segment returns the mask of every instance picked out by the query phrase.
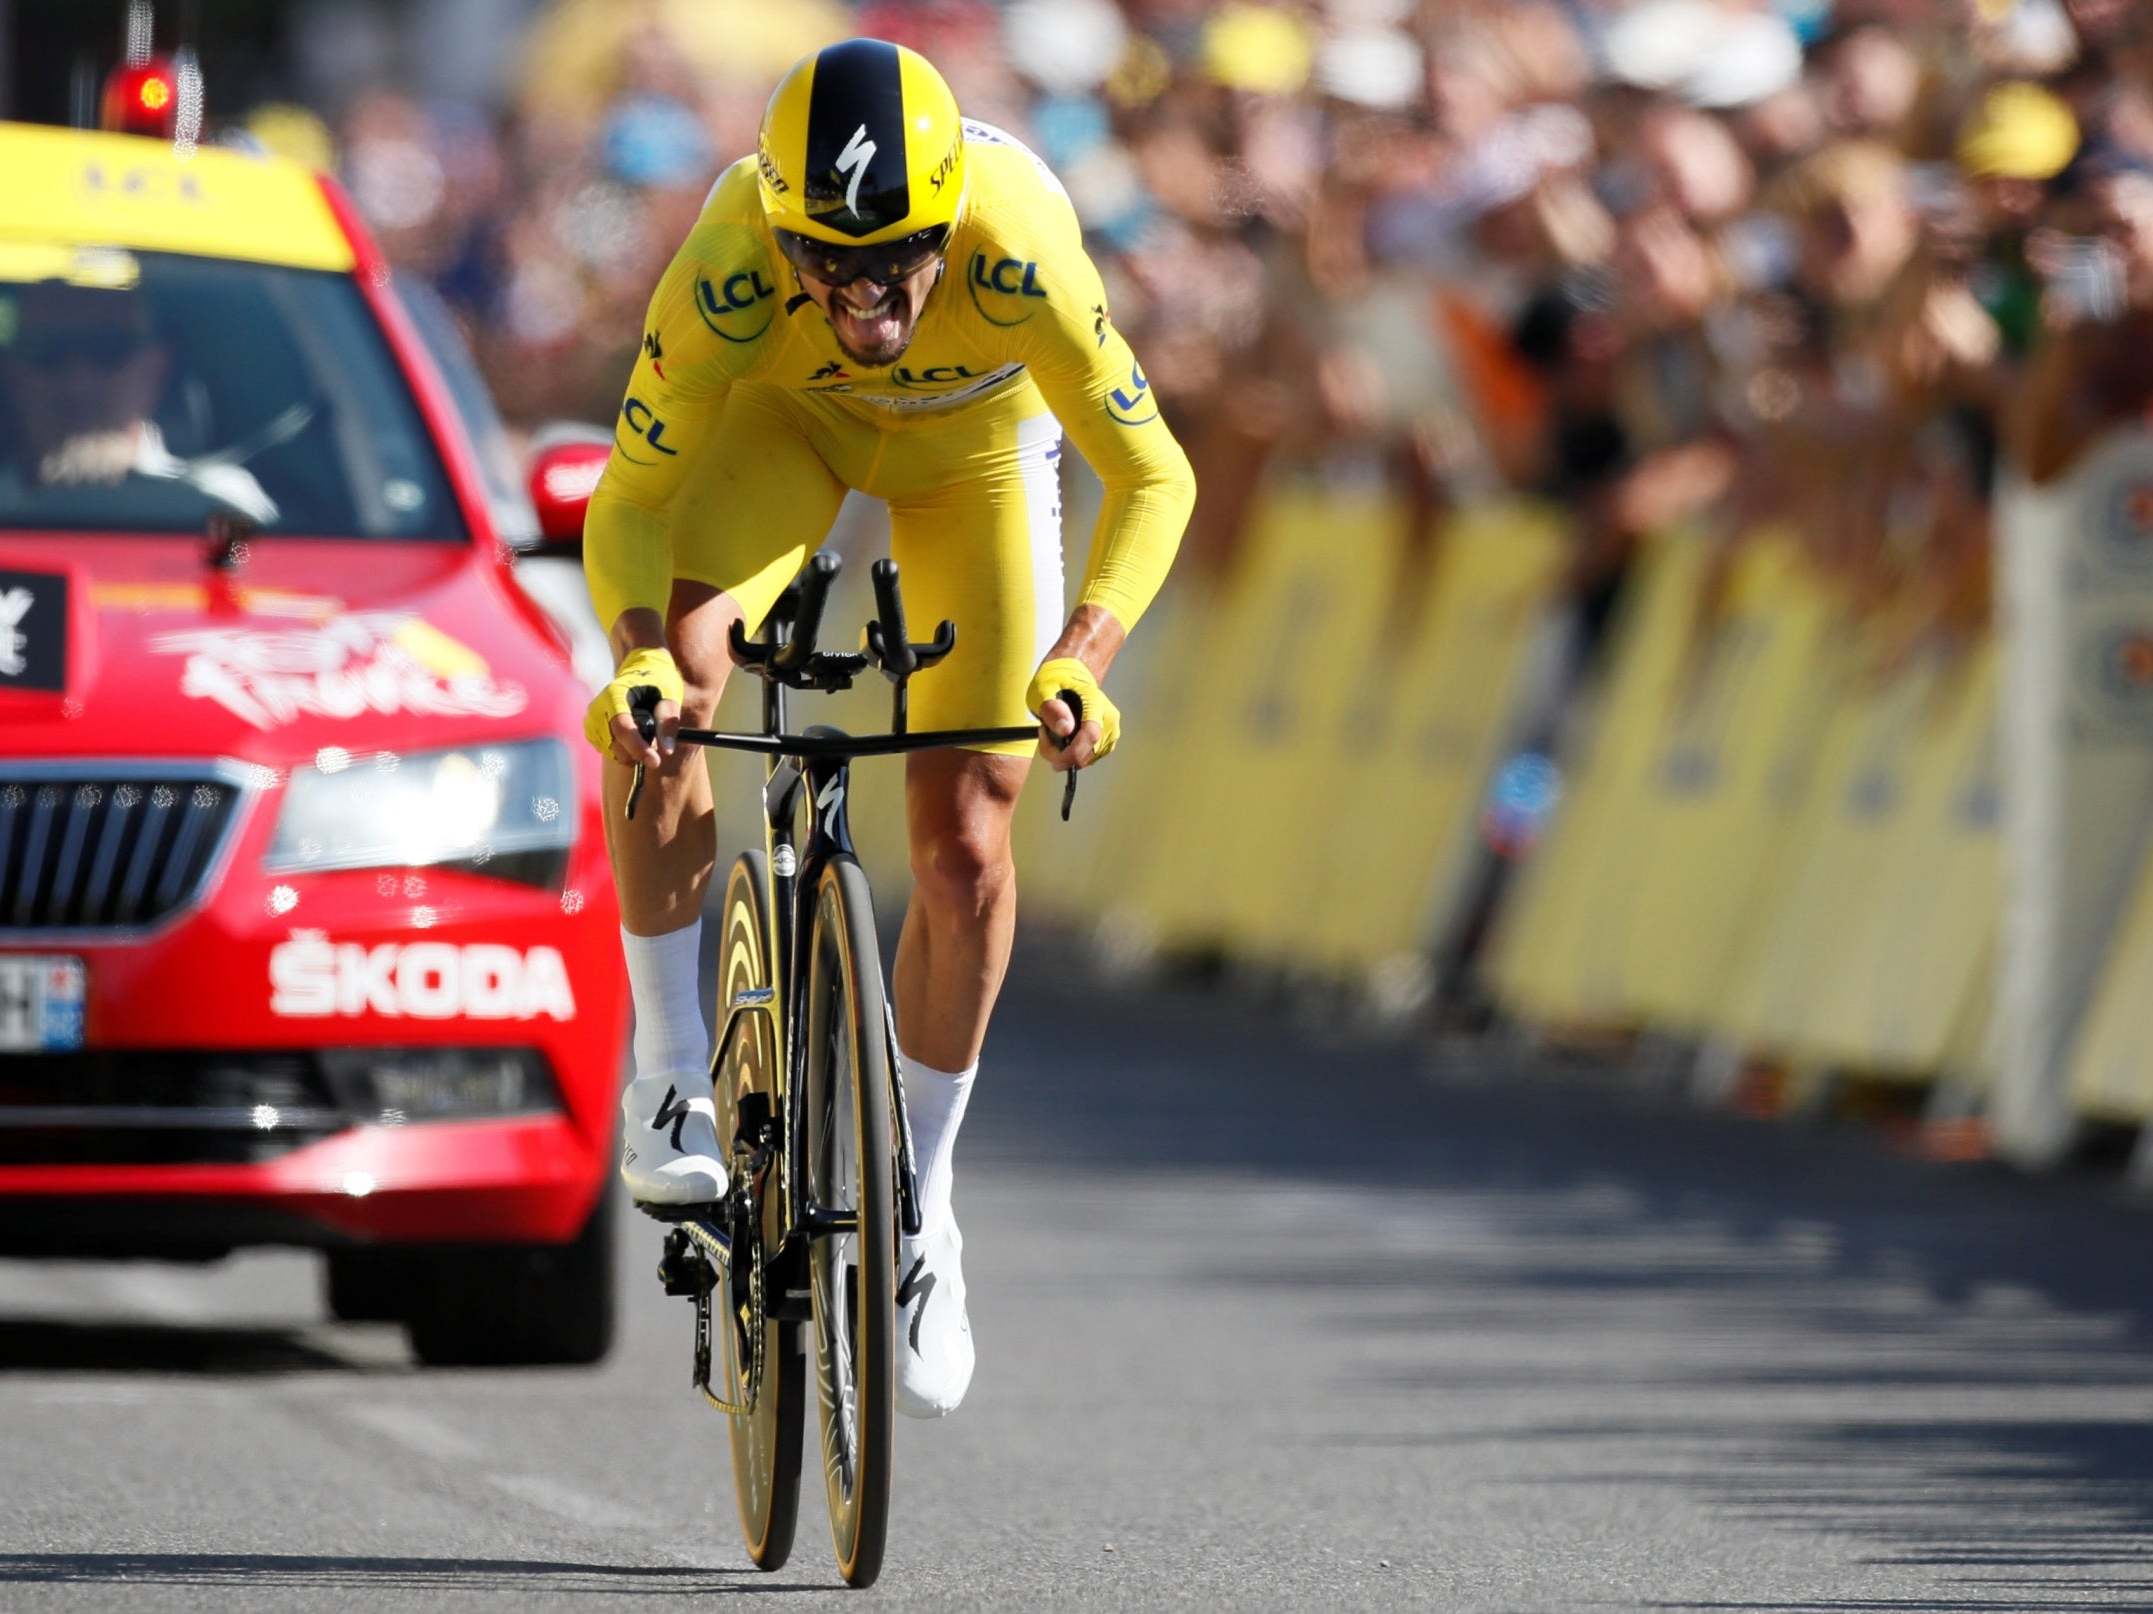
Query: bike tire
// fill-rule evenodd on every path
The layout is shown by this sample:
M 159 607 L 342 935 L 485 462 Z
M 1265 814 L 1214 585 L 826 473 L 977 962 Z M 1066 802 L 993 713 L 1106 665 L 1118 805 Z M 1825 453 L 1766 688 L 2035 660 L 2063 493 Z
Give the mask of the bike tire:
M 870 1586 L 881 1572 L 892 1482 L 895 1342 L 894 1157 L 891 1136 L 889 1063 L 881 967 L 866 878 L 855 861 L 840 855 L 826 865 L 818 881 L 808 962 L 807 1032 L 800 1112 L 805 1127 L 808 1201 L 857 1216 L 855 1231 L 817 1236 L 809 1253 L 816 1374 L 828 1509 L 840 1576 L 852 1587 Z
M 766 1323 L 764 1376 L 756 1411 L 728 1419 L 737 1509 L 747 1553 L 758 1568 L 775 1571 L 786 1563 L 793 1548 L 798 1516 L 806 1402 L 804 1325 L 772 1318 Z M 749 851 L 734 862 L 725 889 L 717 964 L 717 1005 L 720 1019 L 741 993 L 770 986 L 767 861 L 762 851 Z M 719 1137 L 729 1149 L 740 1127 L 740 1098 L 749 1093 L 765 1095 L 773 1115 L 780 1107 L 777 1020 L 752 1013 L 745 1018 L 713 1079 Z M 775 1180 L 765 1187 L 761 1250 L 737 1253 L 764 1260 L 782 1236 L 781 1194 Z M 733 1397 L 742 1388 L 735 1329 L 722 1309 L 724 1344 L 719 1363 Z

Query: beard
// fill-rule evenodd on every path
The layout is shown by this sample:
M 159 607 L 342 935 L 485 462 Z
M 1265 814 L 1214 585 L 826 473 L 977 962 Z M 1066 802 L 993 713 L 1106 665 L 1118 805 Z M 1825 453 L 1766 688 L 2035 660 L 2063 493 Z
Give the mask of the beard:
M 834 295 L 825 314 L 842 353 L 863 368 L 883 368 L 895 362 L 910 346 L 918 314 L 907 291 L 901 286 L 886 287 L 881 298 L 864 312 L 855 309 L 847 292 Z

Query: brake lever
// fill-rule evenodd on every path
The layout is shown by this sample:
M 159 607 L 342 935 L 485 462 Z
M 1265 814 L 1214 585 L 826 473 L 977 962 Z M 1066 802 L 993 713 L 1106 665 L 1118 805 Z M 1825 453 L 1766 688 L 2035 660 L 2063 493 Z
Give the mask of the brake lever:
M 654 743 L 657 732 L 655 708 L 662 692 L 654 685 L 631 686 L 628 697 L 630 713 L 635 719 L 639 735 L 646 744 Z M 645 766 L 641 762 L 632 765 L 631 787 L 625 802 L 624 818 L 632 822 L 645 782 Z
M 1064 689 L 1057 696 L 1071 710 L 1073 721 L 1068 738 L 1056 738 L 1049 734 L 1057 750 L 1066 750 L 1073 741 L 1084 720 L 1082 700 L 1076 692 Z M 1065 784 L 1061 810 L 1061 821 L 1068 822 L 1071 817 L 1079 770 L 1071 767 L 1065 774 Z

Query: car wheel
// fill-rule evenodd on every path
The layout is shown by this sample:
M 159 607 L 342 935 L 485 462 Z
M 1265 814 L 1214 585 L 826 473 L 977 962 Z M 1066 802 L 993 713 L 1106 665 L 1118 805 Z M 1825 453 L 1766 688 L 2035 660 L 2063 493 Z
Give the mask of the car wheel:
M 615 1196 L 608 1182 L 579 1235 L 565 1245 L 507 1245 L 435 1255 L 405 1315 L 412 1352 L 429 1366 L 509 1365 L 586 1365 L 602 1360 L 611 1346 L 615 1323 Z
M 340 1322 L 392 1322 L 405 1320 L 421 1277 L 415 1258 L 406 1253 L 363 1249 L 327 1251 L 324 1268 L 324 1300 L 331 1317 Z

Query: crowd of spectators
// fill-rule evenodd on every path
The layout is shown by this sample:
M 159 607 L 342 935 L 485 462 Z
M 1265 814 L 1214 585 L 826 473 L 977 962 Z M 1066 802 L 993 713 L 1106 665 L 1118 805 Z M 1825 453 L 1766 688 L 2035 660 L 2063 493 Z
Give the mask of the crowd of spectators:
M 750 149 L 767 91 L 790 61 L 829 40 L 860 32 L 916 46 L 944 70 L 967 113 L 1018 133 L 1062 175 L 1091 237 L 1115 309 L 1195 462 L 1204 492 L 1188 554 L 1198 575 L 1228 566 L 1266 470 L 1386 477 L 1432 536 L 1450 505 L 1506 488 L 1555 494 L 1577 512 L 1576 560 L 1563 584 L 1590 620 L 1603 615 L 1640 533 L 1685 520 L 1734 536 L 1773 522 L 1797 533 L 1855 610 L 1893 599 L 1916 633 L 1967 633 L 1987 611 L 1990 503 L 2001 476 L 2052 477 L 2107 424 L 2145 412 L 2153 381 L 2153 7 L 2140 0 L 794 0 L 555 0 L 535 17 L 503 107 L 429 106 L 387 87 L 360 94 L 335 117 L 336 161 L 398 264 L 431 278 L 461 316 L 512 419 L 611 418 L 653 282 L 723 164 Z

